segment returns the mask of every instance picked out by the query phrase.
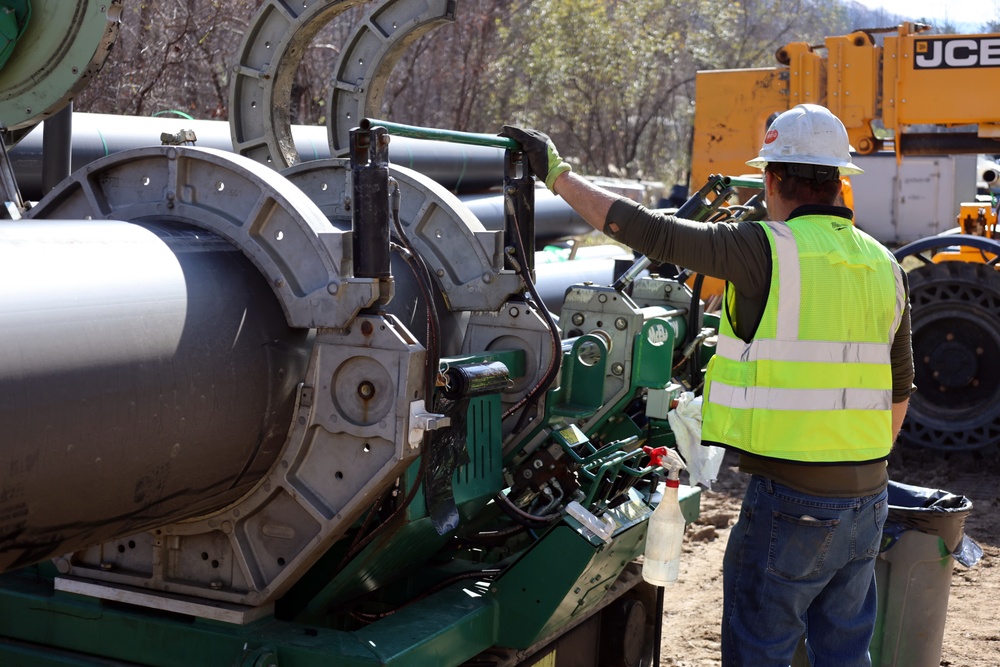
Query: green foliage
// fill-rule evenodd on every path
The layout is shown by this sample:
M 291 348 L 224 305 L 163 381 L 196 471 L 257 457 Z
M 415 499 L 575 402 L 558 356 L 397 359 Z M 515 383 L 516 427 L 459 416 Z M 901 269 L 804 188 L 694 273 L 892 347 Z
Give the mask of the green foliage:
M 774 66 L 774 51 L 792 40 L 821 45 L 823 36 L 847 33 L 872 21 L 856 2 L 813 0 L 459 0 L 455 22 L 436 29 L 406 50 L 385 90 L 383 109 L 370 112 L 397 122 L 475 132 L 495 132 L 508 123 L 533 126 L 548 133 L 577 170 L 594 175 L 639 177 L 668 183 L 686 182 L 697 70 Z M 125 5 L 120 37 L 103 71 L 76 100 L 77 110 L 147 115 L 166 109 L 180 109 L 198 118 L 227 118 L 229 71 L 259 3 L 224 0 L 158 0 Z M 323 123 L 334 110 L 326 108 L 330 84 L 329 73 L 351 28 L 363 13 L 383 3 L 364 3 L 318 33 L 303 57 L 291 93 L 289 110 L 293 123 Z
M 774 65 L 773 52 L 789 41 L 819 42 L 831 26 L 844 22 L 840 5 L 811 0 L 747 0 L 725 3 L 702 0 L 534 0 L 503 19 L 497 35 L 501 45 L 489 72 L 493 81 L 502 81 L 496 94 L 482 104 L 483 117 L 496 123 L 513 122 L 540 128 L 552 136 L 563 155 L 575 160 L 584 173 L 684 182 L 692 124 L 695 72 L 700 69 L 742 68 Z
M 516 87 L 507 102 L 512 121 L 545 127 L 566 142 L 569 154 L 576 154 L 587 171 L 637 172 L 640 168 L 635 162 L 640 137 L 650 124 L 659 120 L 663 105 L 669 103 L 678 84 L 675 65 L 685 44 L 669 6 L 655 0 L 544 0 L 533 3 L 506 26 L 500 35 L 509 43 L 533 36 L 521 49 L 507 48 L 501 66 L 508 71 L 517 71 Z

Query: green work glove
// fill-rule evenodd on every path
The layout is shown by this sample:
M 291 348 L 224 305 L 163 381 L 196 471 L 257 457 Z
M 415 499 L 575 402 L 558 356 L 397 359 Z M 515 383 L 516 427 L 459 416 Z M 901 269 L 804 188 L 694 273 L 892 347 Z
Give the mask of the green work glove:
M 532 129 L 525 129 L 512 126 L 503 126 L 500 135 L 515 140 L 520 144 L 531 172 L 537 177 L 544 180 L 546 187 L 554 193 L 553 186 L 557 177 L 566 172 L 571 171 L 571 166 L 560 157 L 553 142 L 546 134 Z

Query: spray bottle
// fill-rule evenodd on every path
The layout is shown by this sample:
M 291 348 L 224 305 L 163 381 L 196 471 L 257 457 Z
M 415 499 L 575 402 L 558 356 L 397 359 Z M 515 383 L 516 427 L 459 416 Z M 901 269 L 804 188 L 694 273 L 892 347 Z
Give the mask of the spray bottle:
M 650 465 L 664 467 L 667 471 L 667 478 L 661 499 L 648 521 L 648 526 L 642 575 L 645 581 L 656 586 L 671 585 L 678 577 L 681 548 L 685 525 L 685 520 L 680 509 L 678 495 L 679 473 L 685 466 L 683 461 L 676 452 L 665 447 L 652 448 L 644 446 L 643 451 L 651 457 Z

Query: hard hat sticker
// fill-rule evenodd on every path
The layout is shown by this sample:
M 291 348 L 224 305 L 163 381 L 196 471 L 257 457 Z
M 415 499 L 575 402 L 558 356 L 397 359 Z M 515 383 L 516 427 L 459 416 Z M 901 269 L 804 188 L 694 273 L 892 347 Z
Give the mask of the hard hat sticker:
M 778 137 L 778 133 L 776 129 L 769 129 L 765 136 L 764 143 L 769 144 L 773 143 Z

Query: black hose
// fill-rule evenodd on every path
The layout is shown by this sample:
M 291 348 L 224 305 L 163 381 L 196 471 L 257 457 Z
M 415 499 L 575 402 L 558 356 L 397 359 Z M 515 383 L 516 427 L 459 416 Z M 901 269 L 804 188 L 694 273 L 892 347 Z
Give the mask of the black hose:
M 400 190 L 397 182 L 390 178 L 390 208 L 393 225 L 400 244 L 400 254 L 411 268 L 427 306 L 427 341 L 425 363 L 426 379 L 425 392 L 429 404 L 433 401 L 440 362 L 440 349 L 439 342 L 440 322 L 439 315 L 430 286 L 429 270 L 422 257 L 415 252 L 404 232 L 399 217 L 399 200 Z M 395 508 L 390 516 L 370 533 L 360 539 L 356 539 L 338 566 L 339 570 L 366 547 L 390 525 L 412 502 L 425 477 L 428 458 L 425 451 L 429 440 L 429 435 L 426 431 L 421 448 L 422 454 L 417 476 L 402 503 Z M 373 508 L 364 523 L 358 537 L 362 535 L 369 524 L 372 517 L 385 496 L 383 495 Z
M 394 509 L 391 515 L 370 533 L 351 547 L 339 564 L 337 570 L 341 569 L 352 559 L 366 547 L 389 526 L 395 521 L 412 502 L 417 492 L 421 488 L 425 474 L 427 457 L 422 455 L 417 475 L 407 495 L 401 504 Z M 425 441 L 428 436 L 425 432 Z
M 504 513 L 518 524 L 530 529 L 543 528 L 548 526 L 561 518 L 562 514 L 557 512 L 546 515 L 533 515 L 518 508 L 503 492 L 499 492 L 495 497 L 498 506 Z
M 701 329 L 701 324 L 698 320 L 701 308 L 701 301 L 700 297 L 705 275 L 700 273 L 696 275 L 692 289 L 691 305 L 688 314 L 688 327 L 685 345 L 691 342 L 695 342 Z M 689 362 L 690 380 L 692 392 L 700 384 L 701 364 L 699 350 L 695 349 L 692 353 Z
M 503 571 L 498 568 L 461 573 L 448 578 L 432 586 L 420 594 L 398 606 L 380 613 L 369 613 L 354 611 L 350 613 L 352 617 L 364 623 L 371 623 L 385 618 L 410 605 L 426 598 L 454 583 L 467 579 L 480 578 L 493 579 Z
M 428 408 L 433 404 L 440 361 L 440 318 L 430 285 L 430 271 L 422 257 L 416 253 L 405 234 L 399 217 L 400 191 L 397 180 L 390 178 L 390 206 L 393 224 L 400 243 L 406 252 L 400 253 L 413 271 L 427 306 L 427 341 L 425 362 L 426 376 L 425 392 Z
M 347 554 L 338 566 L 337 570 L 339 570 L 346 564 L 348 559 L 352 553 L 356 553 L 355 548 L 365 539 L 372 521 L 394 488 L 389 486 L 379 497 L 371 507 L 348 550 Z
M 521 260 L 514 263 L 516 269 L 534 301 L 536 307 L 540 312 L 548 328 L 552 345 L 549 365 L 544 376 L 521 400 L 502 414 L 501 419 L 506 419 L 523 406 L 524 409 L 515 427 L 514 432 L 520 431 L 526 423 L 530 409 L 537 402 L 539 395 L 550 386 L 559 372 L 561 363 L 561 341 L 556 323 L 538 293 L 527 268 L 526 253 L 522 240 L 520 225 L 513 207 L 509 206 L 509 212 L 515 229 L 514 240 L 516 253 L 520 256 Z
M 440 357 L 439 344 L 439 335 L 440 325 L 438 313 L 428 281 L 428 269 L 422 258 L 413 251 L 412 246 L 403 231 L 399 216 L 399 187 L 397 182 L 390 178 L 390 207 L 393 224 L 400 243 L 400 253 L 412 271 L 427 305 L 427 341 L 425 361 L 425 369 L 426 379 L 425 390 L 428 401 L 433 401 Z M 423 482 L 426 470 L 427 455 L 422 455 L 417 477 L 402 503 L 396 507 L 390 516 L 370 533 L 364 534 L 378 508 L 384 502 L 385 494 L 380 497 L 365 520 L 354 541 L 338 567 L 339 570 L 369 544 L 409 506 Z M 422 451 L 430 438 L 425 431 Z

